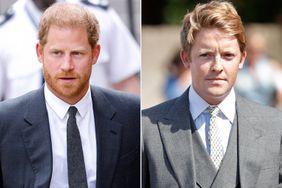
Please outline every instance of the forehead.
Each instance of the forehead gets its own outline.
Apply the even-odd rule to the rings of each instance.
[[[89,44],[87,32],[85,28],[83,27],[77,27],[65,26],[61,27],[61,26],[52,25],[49,30],[46,38],[46,42],[45,46],[49,48],[67,49],[82,48],[91,48],[91,45]]]
[[[73,26],[67,25],[61,26],[55,25],[51,25],[49,28],[48,32],[46,37],[47,41],[52,39],[57,40],[68,40],[68,41],[76,39],[77,40],[87,40],[88,38],[88,36],[86,28],[81,26]]]
[[[76,30],[77,31],[83,32],[87,32],[86,27],[85,27],[82,25],[78,25],[72,24],[74,25],[68,24],[64,24],[60,25],[56,24],[51,24],[49,28],[48,33],[50,33],[50,31],[63,32],[72,31]]]
[[[236,37],[225,32],[221,30],[214,28],[203,28],[197,33],[194,42],[193,47],[210,48],[217,47],[230,48],[234,48],[239,49],[239,45],[238,41]]]

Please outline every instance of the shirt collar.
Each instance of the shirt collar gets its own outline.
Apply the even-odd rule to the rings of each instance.
[[[230,122],[233,122],[234,120],[234,119],[236,112],[236,100],[234,89],[232,88],[230,92],[227,96],[218,106],[221,111]]]
[[[83,98],[74,105],[71,105],[67,103],[60,99],[51,92],[48,88],[46,84],[45,83],[44,90],[44,91],[46,102],[51,108],[59,117],[61,119],[65,118],[67,114],[68,110],[70,106],[75,106],[78,110],[79,115],[83,118],[90,109],[89,106],[92,108],[92,100],[90,86],[87,91],[87,92]]]
[[[190,111],[194,121],[195,120],[196,120],[199,115],[210,105],[198,95],[194,89],[192,85],[191,86],[189,90],[189,99],[188,97],[190,107]]]
[[[209,105],[206,101],[199,96],[194,89],[193,86],[191,86],[189,92],[189,98],[190,110],[193,120],[195,121],[200,114],[204,111],[206,110]],[[233,122],[235,115],[236,111],[235,98],[235,93],[233,87],[230,92],[227,96],[218,106],[220,110],[230,122]]]

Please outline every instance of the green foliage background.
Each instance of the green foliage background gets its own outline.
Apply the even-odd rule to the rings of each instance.
[[[234,0],[230,2],[232,2],[235,6],[239,13],[245,23],[252,22],[264,23],[271,22],[281,22],[282,16],[282,0]],[[204,3],[208,1],[184,0],[164,0],[165,5],[163,9],[163,22],[170,24],[180,24],[178,20],[182,20],[184,14],[189,10],[193,9],[197,3]]]

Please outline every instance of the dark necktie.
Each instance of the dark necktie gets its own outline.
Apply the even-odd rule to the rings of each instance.
[[[82,146],[81,142],[80,135],[76,122],[76,120],[75,116],[77,112],[77,108],[73,106],[71,106],[68,111],[69,115],[69,118],[67,122],[67,154],[68,172],[68,176],[69,188],[87,188],[87,182],[86,173],[83,154]]]

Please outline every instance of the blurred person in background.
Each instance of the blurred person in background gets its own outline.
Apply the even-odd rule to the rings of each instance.
[[[97,15],[98,20],[100,21],[101,29],[101,35],[100,42],[103,46],[101,52],[98,62],[93,69],[91,77],[91,84],[103,87],[112,88],[137,94],[140,92],[139,76],[141,61],[141,56],[140,49],[136,41],[133,36],[126,27],[114,9],[105,4],[107,2],[104,0],[100,0],[102,2],[99,7],[99,0],[94,1],[97,3],[95,4],[90,2],[86,0],[66,0],[71,2],[75,2],[79,1],[79,4],[88,8]]]
[[[179,96],[188,88],[191,83],[191,72],[189,67],[186,68],[183,64],[180,57],[180,50],[177,50],[173,55],[173,56],[168,65],[168,71],[164,85],[164,94],[166,98],[166,99],[170,99],[175,98]]]
[[[36,58],[35,45],[38,39],[37,36],[38,23],[42,12],[57,0],[19,0],[3,15],[4,19],[0,22],[0,100],[4,100],[9,98],[13,98],[40,87],[43,82],[41,65]],[[87,7],[94,12],[101,24],[101,33],[100,42],[103,47],[99,59],[91,76],[91,84],[98,86],[126,91],[137,94],[139,94],[139,81],[138,76],[140,69],[140,51],[137,43],[114,10],[104,3],[100,3],[94,4],[88,1],[68,0],[71,2],[75,2]]]
[[[266,51],[266,40],[264,36],[257,31],[250,31],[247,34],[247,39],[248,45],[247,50],[248,54],[243,69],[239,71],[237,79],[235,86],[236,91],[241,95],[246,98],[255,102],[265,105],[274,106],[278,107],[282,105],[281,101],[282,87],[281,77],[282,75],[281,64],[275,60],[267,56]]]

